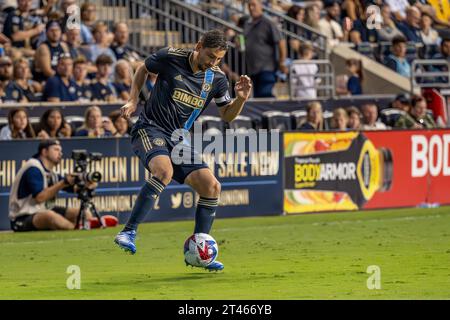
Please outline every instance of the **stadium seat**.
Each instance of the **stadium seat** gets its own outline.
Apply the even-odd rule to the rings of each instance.
[[[67,123],[71,126],[73,131],[80,127],[84,124],[84,117],[80,116],[66,116],[65,119]]]
[[[203,134],[210,135],[214,135],[223,133],[224,129],[224,123],[221,119],[221,118],[213,116],[200,116],[198,120],[201,123],[202,127]]]
[[[251,118],[247,116],[243,116],[239,115],[232,122],[228,123],[228,128],[236,130],[236,132],[246,132],[250,129],[254,129],[255,127],[254,123]]]
[[[295,129],[299,129],[302,124],[306,121],[306,117],[307,113],[306,110],[295,110],[297,111],[293,111],[289,114],[291,114],[292,128]]]
[[[293,129],[291,120],[291,116],[290,113],[286,112],[276,111],[267,111],[262,114],[262,127],[265,129],[276,129],[284,131]]]
[[[40,118],[38,117],[29,117],[29,122],[31,125],[35,133],[38,134],[40,130]]]
[[[333,116],[333,113],[329,111],[325,111],[323,112],[324,126],[323,130],[329,130],[331,127],[331,120]]]
[[[404,111],[398,109],[392,108],[388,108],[380,111],[380,118],[383,123],[390,127],[394,127],[395,124],[400,117],[401,115],[405,114]]]
[[[3,127],[8,124],[8,118],[6,117],[1,117],[0,120],[0,129]]]

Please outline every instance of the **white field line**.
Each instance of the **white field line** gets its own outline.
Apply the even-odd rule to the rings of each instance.
[[[299,224],[298,226],[306,225],[319,226],[325,225],[330,226],[344,224],[357,224],[369,222],[381,222],[389,220],[390,221],[412,221],[421,220],[443,218],[438,213],[437,215],[417,216],[410,216],[395,218],[378,218],[366,220],[347,220],[327,222],[318,222]],[[113,247],[112,239],[115,237],[112,234],[107,236],[99,236],[79,238],[59,239],[53,239],[33,241],[17,242],[12,241],[4,242],[0,242],[0,246],[4,245],[31,244],[42,244],[56,242],[61,242],[76,241],[100,239],[111,239],[111,243]],[[296,226],[296,225],[278,224],[280,225],[258,226],[243,226],[227,228],[215,228],[216,232],[218,231],[223,232],[227,232],[239,230],[250,230],[255,229],[259,230],[264,229],[275,229]],[[158,231],[154,233],[161,233],[166,231]]]

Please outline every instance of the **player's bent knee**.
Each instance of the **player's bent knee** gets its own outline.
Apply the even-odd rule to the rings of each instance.
[[[210,197],[214,197],[215,198],[219,197],[221,190],[221,185],[219,181],[216,180],[218,179],[213,179],[210,183],[208,187],[208,192]]]
[[[164,184],[167,185],[169,184],[172,178],[173,174],[173,170],[171,167],[170,169],[166,169],[160,170],[162,169],[156,170],[155,169],[153,173],[152,171],[152,175],[154,176]]]

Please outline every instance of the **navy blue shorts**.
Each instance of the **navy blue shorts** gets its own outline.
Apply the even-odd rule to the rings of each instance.
[[[139,158],[144,167],[149,170],[148,165],[151,159],[159,155],[167,155],[171,160],[173,168],[173,179],[183,185],[185,178],[192,172],[204,168],[208,168],[207,164],[202,160],[200,155],[192,146],[175,141],[172,141],[170,136],[169,136],[159,128],[153,125],[147,123],[140,119],[133,125],[130,133],[131,137],[132,148],[134,152]],[[171,151],[175,148],[174,152]]]

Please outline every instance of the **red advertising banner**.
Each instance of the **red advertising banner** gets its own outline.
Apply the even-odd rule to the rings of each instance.
[[[382,147],[391,150],[393,161],[393,176],[391,188],[387,191],[377,193],[366,204],[363,208],[379,208],[394,207],[415,206],[424,202],[443,204],[450,204],[450,129],[441,130],[416,130],[363,132],[377,148]]]
[[[415,206],[424,203],[450,204],[450,129],[440,130],[416,130],[318,133],[289,132],[284,134],[284,211],[290,213],[401,207]]]

